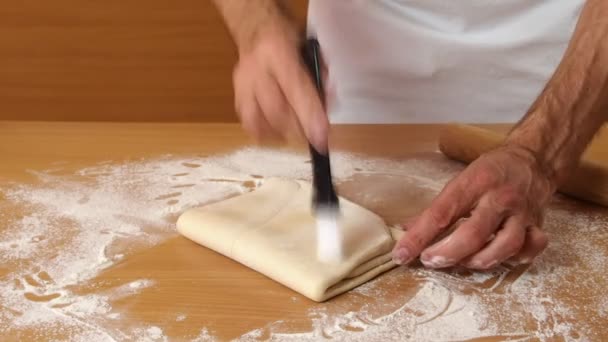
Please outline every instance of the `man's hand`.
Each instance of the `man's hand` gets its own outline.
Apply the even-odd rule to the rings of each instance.
[[[326,152],[329,126],[328,118],[311,77],[308,73],[300,55],[302,37],[281,3],[274,0],[245,1],[241,0],[215,0],[216,5],[224,17],[239,50],[239,61],[234,71],[233,78],[235,97],[235,107],[244,129],[259,140],[288,140],[303,136],[320,152]]]
[[[573,36],[559,66],[542,92],[523,119],[511,131],[502,147],[480,157],[449,183],[426,211],[411,224],[407,234],[396,245],[393,256],[397,263],[407,263],[421,254],[421,261],[428,267],[444,267],[460,264],[477,269],[488,269],[512,257],[517,262],[529,262],[547,246],[547,238],[541,230],[543,211],[555,189],[572,173],[587,145],[608,117],[608,0],[586,0]],[[461,219],[464,219],[451,235],[432,246],[427,247],[443,231]]]
[[[408,231],[395,247],[394,256],[396,262],[402,264],[408,263],[418,255],[425,266],[432,268],[440,268],[461,265],[474,269],[489,269],[509,259],[518,263],[528,263],[546,247],[548,239],[544,232],[539,229],[542,225],[543,212],[556,188],[538,164],[534,155],[529,151],[520,147],[507,145],[482,156],[474,162],[448,184],[428,208],[408,225],[404,227]],[[463,217],[466,217],[451,234],[432,245],[433,240]]]
[[[296,138],[302,134],[320,151],[326,151],[329,123],[322,104],[312,80],[301,61],[299,52],[300,40],[289,28],[270,26],[258,34],[257,41],[252,44],[250,48],[241,51],[239,61],[234,73],[235,106],[243,126],[249,133],[260,140],[271,138],[285,140]]]

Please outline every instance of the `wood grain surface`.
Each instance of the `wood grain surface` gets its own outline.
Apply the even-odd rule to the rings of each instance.
[[[325,303],[314,303],[271,280],[231,260],[178,236],[174,236],[154,246],[139,249],[85,283],[77,284],[69,289],[72,294],[85,296],[98,293],[142,278],[154,280],[154,285],[138,294],[111,302],[113,309],[121,312],[120,320],[106,322],[105,329],[127,332],[130,326],[160,326],[170,341],[190,340],[199,334],[201,327],[205,327],[222,341],[238,337],[251,330],[261,328],[278,321],[287,322],[283,327],[288,333],[310,331],[311,327],[310,310],[323,310],[329,314],[346,314],[367,307],[372,314],[385,315],[397,310],[420,290],[421,279],[413,276],[404,268],[394,269],[376,282],[386,300],[350,292]],[[0,184],[36,184],[36,175],[31,172],[60,166],[65,174],[106,161],[117,165],[135,161],[148,160],[168,154],[175,156],[205,156],[234,150],[251,144],[236,124],[83,123],[15,122],[0,122],[0,154],[4,157],[0,167]],[[360,154],[364,157],[381,157],[397,161],[417,160],[429,162],[443,158],[436,152],[440,125],[361,125],[336,127],[332,133],[332,149]],[[433,197],[422,187],[409,186],[397,177],[370,174],[358,176],[339,185],[341,194],[379,213],[389,224],[401,222],[425,207]],[[585,307],[602,298],[598,296],[608,284],[603,268],[599,268],[557,284],[559,291],[550,295],[573,305],[576,309],[561,318],[565,325],[587,320]],[[536,277],[526,267],[510,268],[505,277],[492,276],[468,289],[470,294],[490,292],[508,293],[511,285],[526,272],[528,279]],[[65,339],[60,330],[53,335],[43,329],[9,329],[2,341]],[[558,204],[563,210],[608,219],[608,211],[561,198]],[[512,334],[486,336],[474,341],[502,341],[510,338],[532,336],[539,327],[531,320],[525,330]],[[579,261],[562,260],[560,251],[555,257],[555,273],[561,268],[570,272],[578,272]],[[0,266],[0,281],[12,281],[11,276],[24,264],[8,262]],[[599,137],[587,156],[592,159],[607,155],[608,141]],[[572,231],[571,221],[563,220],[549,226],[554,235]],[[597,321],[591,332],[598,341],[608,339],[603,322]],[[437,271],[437,278],[421,281],[456,281],[457,277],[468,277],[465,273],[455,276]],[[22,208],[14,208],[9,212],[3,212],[3,223],[20,214]],[[372,192],[383,196],[380,202],[367,201],[364,195]],[[607,253],[607,241],[587,241]],[[591,280],[592,287],[581,286],[582,278]],[[486,126],[497,131],[506,131],[506,126]],[[182,313],[187,318],[177,323],[174,318]],[[0,195],[0,209],[9,201]],[[305,151],[305,146],[293,146],[289,149]],[[8,227],[0,222],[0,236]],[[502,304],[497,302],[494,309],[500,313]],[[6,307],[0,302],[0,316]],[[579,237],[583,242],[587,238],[586,234]]]
[[[501,145],[507,135],[477,127],[465,125],[450,125],[442,130],[439,140],[439,147],[442,153],[451,158],[465,163],[469,163],[477,159],[480,155]],[[557,190],[579,199],[605,206],[608,206],[608,167],[601,163],[593,162],[588,158],[581,161],[570,177]]]
[[[25,120],[130,121],[181,121],[234,122],[231,78],[236,56],[235,49],[219,15],[210,0],[143,1],[137,0],[82,1],[78,0],[29,0],[3,3],[0,7],[0,119]],[[293,7],[300,24],[304,24],[307,0],[288,1]]]

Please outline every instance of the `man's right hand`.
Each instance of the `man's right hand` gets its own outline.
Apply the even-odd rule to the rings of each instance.
[[[325,152],[327,148],[329,122],[323,106],[311,77],[308,73],[300,55],[300,47],[301,39],[290,23],[280,21],[272,23],[264,23],[262,27],[258,27],[252,41],[239,45],[239,60],[233,75],[236,111],[245,130],[258,140],[291,140],[304,136],[319,152]]]

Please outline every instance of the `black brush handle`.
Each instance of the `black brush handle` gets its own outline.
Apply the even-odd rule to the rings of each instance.
[[[333,185],[329,154],[329,152],[325,155],[319,152],[309,143],[309,148],[312,159],[313,177],[313,204],[317,210],[320,207],[326,207],[338,206],[338,199]],[[314,81],[320,98],[323,104],[325,101],[325,95],[322,80],[320,54],[320,45],[316,39],[310,37],[306,42],[302,50],[302,56],[310,74]]]

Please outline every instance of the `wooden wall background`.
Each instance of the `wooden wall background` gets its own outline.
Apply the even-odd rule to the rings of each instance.
[[[145,121],[235,121],[231,81],[232,68],[236,60],[235,50],[220,17],[210,0],[22,0],[4,2],[0,8],[0,119],[9,120]],[[289,0],[301,22],[305,20],[307,0]]]

